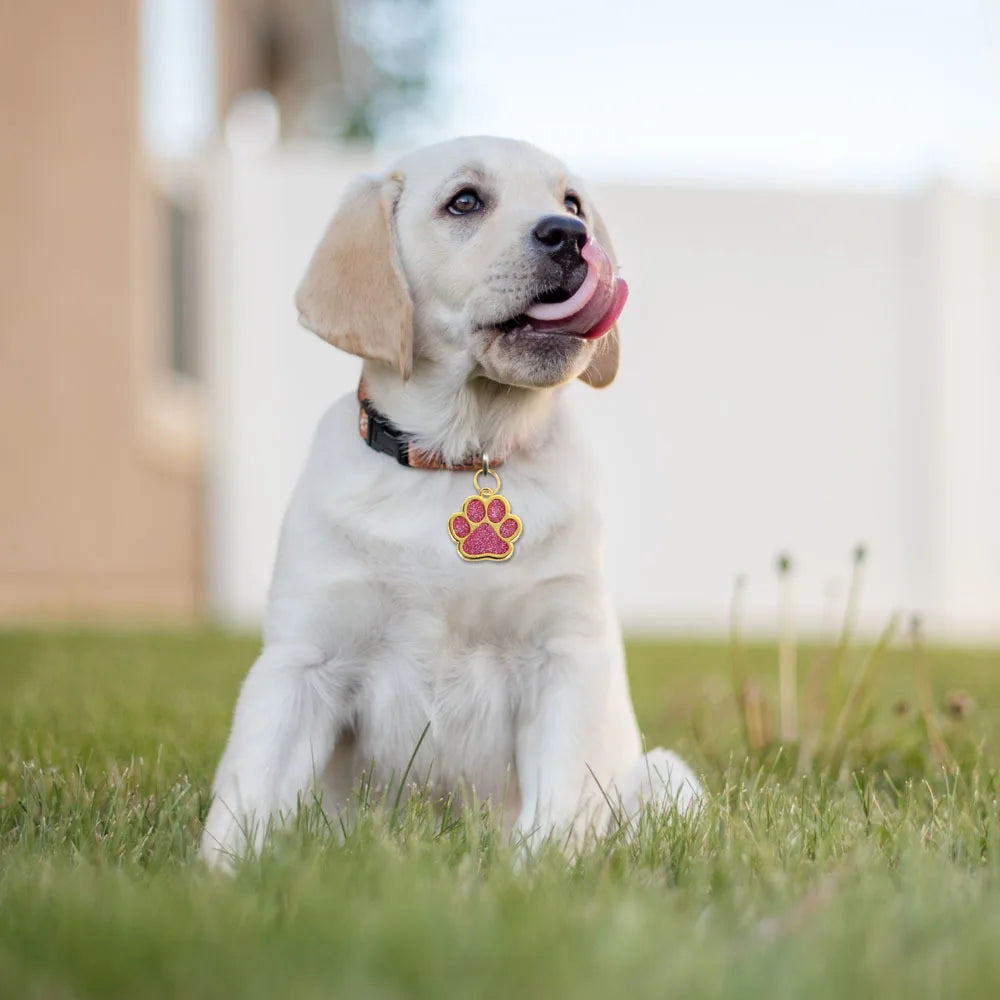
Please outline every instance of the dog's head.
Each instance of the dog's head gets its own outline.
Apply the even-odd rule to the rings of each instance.
[[[416,360],[453,362],[463,358],[469,376],[482,375],[498,383],[524,387],[550,387],[578,377],[598,388],[612,382],[618,366],[618,336],[615,324],[628,290],[617,276],[614,254],[597,210],[582,186],[559,161],[525,142],[484,137],[460,139],[422,149],[401,159],[385,177],[359,180],[347,193],[315,253],[295,298],[302,324],[345,351],[390,365],[408,379]]]

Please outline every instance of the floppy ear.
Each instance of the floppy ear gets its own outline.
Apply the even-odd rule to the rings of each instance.
[[[614,380],[618,369],[620,344],[617,323],[598,341],[595,353],[588,367],[578,376],[580,380],[595,388],[604,388]],[[594,236],[607,252],[616,270],[618,265],[615,253],[602,218],[593,209]]]
[[[402,176],[394,174],[385,179],[362,178],[347,191],[312,258],[295,297],[300,323],[333,345],[358,356],[387,363],[408,379],[412,369],[412,304],[396,248],[393,227],[393,213],[402,188]]]

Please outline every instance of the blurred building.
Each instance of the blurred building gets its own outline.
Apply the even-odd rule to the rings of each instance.
[[[82,4],[67,0],[4,5],[0,30],[0,220],[0,275],[0,370],[2,485],[0,500],[0,612],[6,618],[99,613],[190,615],[198,607],[201,575],[200,465],[183,386],[176,385],[167,341],[158,336],[166,289],[159,285],[162,218],[142,153],[138,107],[139,29],[135,5],[110,1]]]
[[[321,90],[326,108],[342,93],[348,70],[362,65],[355,50],[338,40],[338,4],[313,0],[94,0],[37,0],[3,5],[0,21],[0,428],[0,619],[59,617],[191,617],[203,609],[204,534],[202,493],[204,401],[200,378],[197,163],[216,139],[221,112],[243,91],[259,87],[275,94],[287,129],[311,128],[309,96]]]

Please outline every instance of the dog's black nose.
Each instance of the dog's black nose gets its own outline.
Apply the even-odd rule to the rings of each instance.
[[[567,251],[577,256],[587,239],[587,228],[585,223],[578,218],[566,215],[551,215],[541,218],[532,231],[536,241],[543,246],[550,255],[556,256]]]

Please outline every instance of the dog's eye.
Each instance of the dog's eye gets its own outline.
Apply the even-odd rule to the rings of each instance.
[[[574,215],[578,216],[582,214],[582,206],[578,196],[571,194],[566,194],[564,201],[564,205],[567,211]]]
[[[481,210],[484,206],[482,201],[477,192],[471,188],[466,188],[457,193],[447,205],[447,210],[454,215],[466,215]]]

